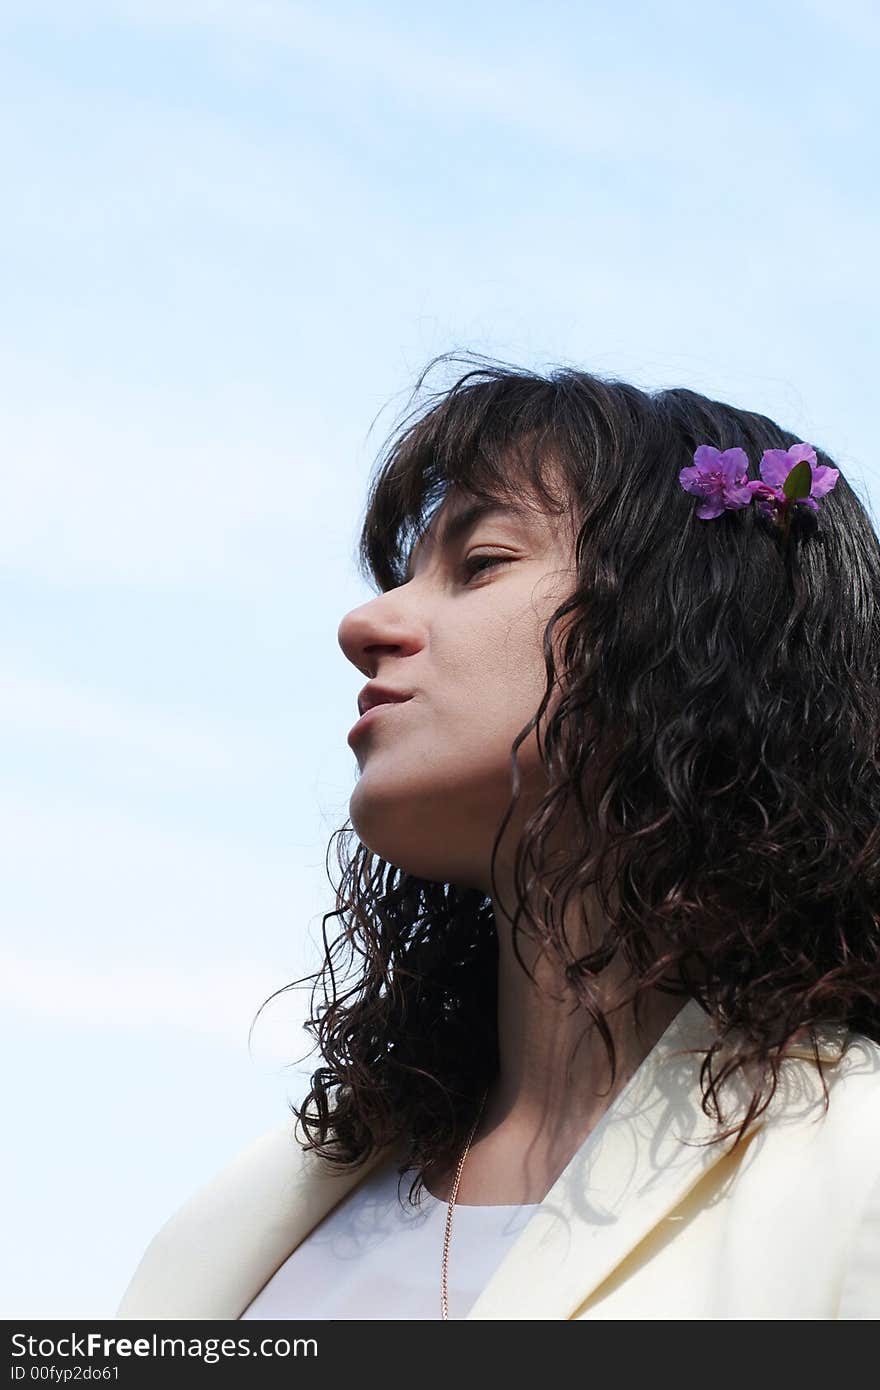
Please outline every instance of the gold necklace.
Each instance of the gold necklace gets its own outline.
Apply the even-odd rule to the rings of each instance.
[[[448,1255],[451,1236],[453,1213],[459,1184],[465,1160],[469,1151],[476,1129],[483,1112],[488,1092],[488,1085],[482,1099],[479,1110],[459,1162],[450,1198],[448,1204],[442,1260],[441,1291],[441,1307],[442,1319],[448,1320],[447,1272],[448,1264]]]

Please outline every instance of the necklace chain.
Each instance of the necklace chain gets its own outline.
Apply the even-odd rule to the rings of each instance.
[[[458,1188],[464,1164],[483,1111],[488,1093],[488,1086],[485,1091],[475,1120],[466,1144],[460,1158],[448,1205],[442,1259],[441,1290],[441,1313],[444,1320],[449,1319],[447,1284],[448,1260],[454,1210]]]

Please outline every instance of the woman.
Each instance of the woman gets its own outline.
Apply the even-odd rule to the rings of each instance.
[[[680,389],[652,393],[569,369],[545,376],[482,362],[400,427],[373,483],[359,553],[378,594],[342,620],[338,641],[367,683],[361,701],[371,709],[348,736],[360,768],[350,805],[354,851],[340,852],[339,931],[318,974],[325,1001],[308,1022],[323,1057],[295,1120],[262,1138],[168,1221],[146,1252],[119,1309],[119,1317],[312,1318],[860,1318],[880,1316],[880,547],[863,505],[829,460],[765,417]],[[400,1178],[414,1172],[408,1202],[399,1195]]]

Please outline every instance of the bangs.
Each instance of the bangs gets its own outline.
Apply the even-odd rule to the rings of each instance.
[[[521,502],[526,494],[534,493],[549,513],[564,507],[549,479],[551,467],[557,463],[554,427],[557,387],[545,378],[524,371],[512,376],[508,372],[479,367],[458,380],[448,392],[437,393],[419,418],[408,417],[390,439],[385,458],[371,486],[359,547],[360,570],[365,580],[382,593],[405,583],[411,554],[444,504],[454,498],[505,505]]]
[[[632,384],[569,368],[554,369],[548,376],[482,359],[449,387],[428,393],[426,408],[416,407],[391,434],[371,483],[358,546],[359,572],[370,586],[382,593],[405,584],[412,552],[446,501],[534,505],[550,515],[577,510],[577,522],[613,549],[622,538],[643,565],[681,545],[691,507],[679,484],[679,471],[691,463],[696,445],[706,441],[721,449],[743,447],[751,458],[752,478],[757,478],[757,459],[763,449],[787,449],[799,440],[768,418],[678,387],[648,394]],[[444,354],[430,362],[415,386],[416,394],[433,366],[456,359],[457,354]],[[818,463],[832,466],[832,461],[817,448]],[[745,527],[734,533],[744,545]]]

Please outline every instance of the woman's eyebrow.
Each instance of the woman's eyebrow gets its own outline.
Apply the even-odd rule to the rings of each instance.
[[[529,508],[521,504],[482,500],[473,503],[450,516],[446,517],[443,529],[438,538],[439,545],[445,549],[475,527],[477,523],[490,515],[504,514],[520,521],[529,520],[533,515]],[[406,583],[412,578],[414,561],[423,544],[432,544],[432,538],[426,532],[424,537],[414,546],[409,558],[405,576]]]

